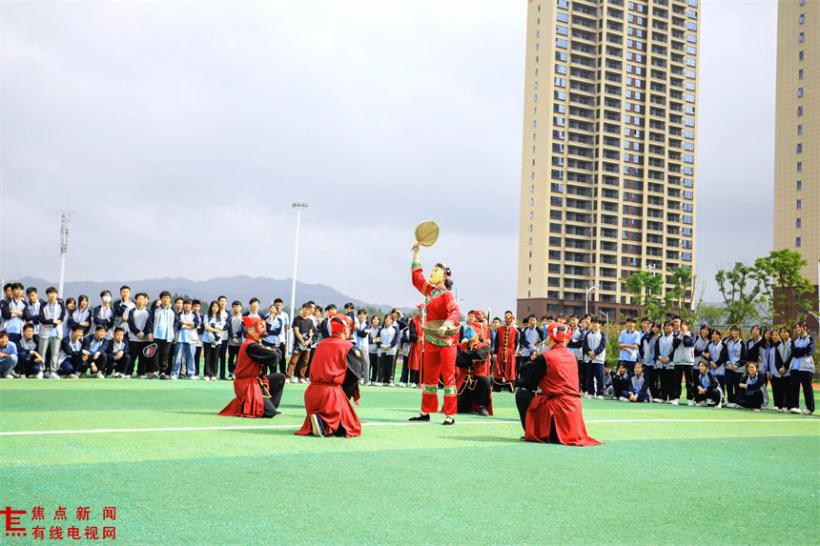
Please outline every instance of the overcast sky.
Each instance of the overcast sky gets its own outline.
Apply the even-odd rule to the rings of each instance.
[[[440,242],[421,256],[427,267],[442,258],[451,265],[464,307],[514,308],[515,292],[526,1],[475,0],[203,2],[37,2],[0,0],[0,153],[0,276],[8,279],[24,275],[58,278],[59,208],[74,210],[67,277],[78,281],[177,276],[199,279],[238,274],[291,277],[296,200],[311,203],[303,216],[299,280],[325,283],[362,300],[411,306],[419,299],[409,284],[410,247],[416,222],[432,217],[442,225]],[[698,277],[712,281],[716,267],[767,253],[771,244],[776,1],[704,0],[702,10],[697,189]],[[710,282],[706,299],[718,297]]]

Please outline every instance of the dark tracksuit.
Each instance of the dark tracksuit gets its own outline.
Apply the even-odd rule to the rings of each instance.
[[[739,384],[746,384],[746,389],[738,387],[736,395],[736,403],[740,406],[752,409],[760,409],[764,401],[762,389],[766,388],[766,382],[765,375],[758,372],[757,376],[753,379],[748,373],[743,376]]]
[[[698,374],[695,380],[694,391],[694,398],[695,402],[705,402],[710,399],[716,405],[720,403],[722,399],[722,392],[720,388],[720,385],[715,376],[708,368],[706,374]],[[704,388],[705,392],[701,394],[698,390],[698,386]]]

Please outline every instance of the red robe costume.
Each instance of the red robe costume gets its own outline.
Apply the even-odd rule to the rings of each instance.
[[[238,353],[236,362],[235,377],[233,384],[236,397],[218,414],[222,416],[233,416],[255,418],[263,417],[264,412],[264,406],[262,390],[269,391],[268,378],[263,376],[262,365],[252,360],[248,354],[248,347],[259,342],[253,338],[248,336],[241,346]]]
[[[578,380],[576,359],[572,352],[561,344],[557,344],[536,359],[544,359],[546,363],[546,372],[539,382],[541,393],[534,396],[526,411],[524,440],[534,442],[547,442],[550,438],[553,423],[558,441],[562,444],[576,446],[588,446],[601,445],[598,441],[588,436],[584,422]]]
[[[414,331],[416,339],[411,345],[408,356],[408,369],[414,371],[420,371],[423,358],[424,346],[424,335],[421,328],[421,319],[419,315],[415,315],[410,322],[410,326]]]
[[[519,330],[513,325],[503,325],[497,328],[496,339],[497,349],[495,365],[493,371],[493,378],[497,383],[510,382],[514,384],[516,377],[516,349],[518,345]]]
[[[443,340],[437,337],[425,334],[424,360],[421,374],[422,390],[421,413],[426,414],[436,413],[438,406],[438,398],[437,393],[439,376],[444,386],[444,400],[440,411],[449,416],[457,414],[457,391],[455,379],[455,363],[457,350],[458,334]],[[425,296],[425,304],[426,320],[449,320],[454,326],[460,322],[460,310],[451,291],[444,289],[437,289],[425,279],[421,265],[413,262],[411,279],[413,286]]]
[[[342,387],[347,371],[347,353],[355,348],[350,342],[337,335],[324,339],[316,346],[310,372],[310,383],[304,394],[304,399],[307,416],[303,425],[295,434],[300,435],[312,435],[310,418],[312,414],[317,414],[325,424],[326,435],[333,436],[341,425],[344,429],[345,437],[355,437],[361,435],[361,423],[348,397]]]

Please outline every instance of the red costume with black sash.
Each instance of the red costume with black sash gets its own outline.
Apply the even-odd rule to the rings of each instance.
[[[490,352],[489,344],[480,341],[471,347],[468,340],[459,345],[458,350],[456,374],[456,384],[459,396],[459,412],[466,412],[477,413],[482,405],[487,411],[489,415],[493,415],[492,394],[489,378],[489,366],[487,359]],[[466,404],[461,403],[465,399],[470,401]]]
[[[254,338],[248,337],[241,346],[238,353],[236,362],[235,377],[233,384],[236,397],[218,414],[222,416],[234,416],[255,418],[262,417],[265,412],[264,393],[271,393],[268,378],[263,375],[263,370],[265,370],[270,362],[276,363],[279,359],[278,352],[257,342]]]
[[[581,446],[601,445],[598,441],[588,436],[584,422],[578,380],[576,359],[572,352],[561,344],[557,344],[527,365],[539,366],[546,365],[546,371],[538,383],[541,392],[535,395],[530,402],[525,417],[524,440],[534,442],[548,442],[551,438],[564,445]]]
[[[438,409],[438,398],[437,393],[439,377],[444,385],[444,400],[440,411],[449,416],[457,413],[457,391],[455,378],[457,334],[445,339],[425,334],[424,359],[422,373],[422,394],[421,413],[426,414],[435,413]],[[456,326],[460,320],[460,310],[451,291],[445,288],[436,288],[426,280],[420,264],[415,261],[412,265],[412,285],[425,296],[426,321],[438,320],[449,321]]]
[[[361,423],[343,387],[348,371],[347,361],[349,352],[357,349],[349,342],[337,334],[320,341],[315,350],[310,373],[310,383],[304,394],[305,409],[307,414],[304,424],[295,434],[300,435],[312,435],[310,416],[315,413],[321,418],[325,426],[325,432],[327,436],[338,435],[341,426],[346,437],[355,437],[361,435]],[[358,400],[358,383],[355,383],[352,394]]]

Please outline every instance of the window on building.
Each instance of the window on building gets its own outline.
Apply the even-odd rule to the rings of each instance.
[[[795,240],[795,246],[798,248],[802,247],[801,246],[802,240],[801,242],[801,237],[797,236]]]
[[[799,216],[797,219],[796,217],[795,225],[796,229],[800,229],[802,226],[802,220]]]
[[[799,52],[799,60],[802,61],[804,60],[804,52],[805,51],[801,50]]]
[[[803,87],[799,87],[797,90],[797,94],[798,98],[802,98],[803,96]]]
[[[798,210],[802,210],[802,199],[797,199],[796,202],[796,209]]]
[[[801,67],[798,71],[798,76],[800,80],[803,80],[804,78],[804,71]]]
[[[796,153],[802,153],[802,143],[797,143],[796,148]]]
[[[801,191],[802,189],[802,180],[797,180],[796,183],[796,187],[797,191]]]
[[[802,172],[803,168],[802,161],[798,161],[796,164],[797,173],[798,172]]]
[[[805,16],[804,14],[800,14],[799,17],[799,23],[800,25],[804,24],[805,20]]]
[[[802,117],[803,113],[803,106],[801,105],[800,104],[797,108],[797,115],[798,117]]]
[[[805,38],[805,34],[804,32],[800,32],[799,35],[799,42],[802,43],[804,42]]]
[[[802,135],[803,133],[803,126],[802,124],[798,124],[797,127],[797,133],[798,135]]]

